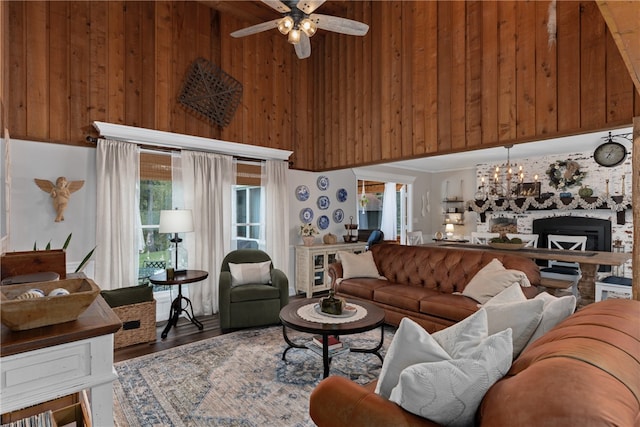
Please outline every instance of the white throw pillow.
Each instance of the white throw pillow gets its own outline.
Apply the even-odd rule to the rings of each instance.
[[[231,287],[248,284],[263,284],[270,283],[271,278],[270,275],[271,260],[259,263],[245,263],[239,264],[229,263],[229,267],[232,280]]]
[[[559,298],[551,295],[546,292],[542,292],[534,298],[544,301],[542,317],[536,329],[525,347],[527,346],[546,333],[563,320],[571,315],[575,310],[577,301],[575,296],[571,295],[560,297]]]
[[[514,360],[526,346],[537,328],[541,320],[544,306],[544,302],[540,299],[527,299],[522,292],[519,284],[514,284],[506,289],[482,306],[487,311],[488,329],[488,333],[491,335],[508,328],[512,329],[513,356]]]
[[[425,362],[433,362],[445,360],[471,353],[487,336],[487,319],[486,312],[481,309],[472,315],[457,323],[445,329],[431,335],[421,326],[409,318],[403,318],[389,347],[382,366],[375,392],[380,395],[389,398],[391,390],[397,385],[401,371],[414,364]]]
[[[390,400],[412,413],[447,426],[471,426],[478,407],[487,390],[498,380],[504,376],[511,366],[511,355],[512,351],[511,330],[507,330],[485,338],[474,351],[460,358],[416,364],[404,369],[401,374],[397,385],[391,392]]]
[[[527,287],[531,285],[525,273],[518,270],[506,269],[498,259],[494,258],[493,260],[480,270],[476,274],[470,281],[464,289],[462,295],[469,297],[483,304],[509,286],[514,283],[518,283],[521,286]]]
[[[375,393],[389,399],[392,390],[397,384],[401,372],[406,368],[417,363],[441,361],[450,359],[449,355],[426,330],[414,321],[406,317],[401,320],[399,326],[386,353],[376,387]]]
[[[360,254],[355,254],[343,251],[338,251],[337,255],[342,264],[343,272],[343,279],[356,278],[379,278],[379,273],[373,258],[373,254],[369,251],[364,252]]]
[[[478,311],[457,323],[432,334],[437,343],[453,358],[458,358],[473,350],[489,335],[488,330],[488,325],[487,314],[485,310],[478,310]]]

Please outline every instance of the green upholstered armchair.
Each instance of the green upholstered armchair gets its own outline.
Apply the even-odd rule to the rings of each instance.
[[[270,283],[252,283],[232,286],[232,277],[229,264],[263,263],[271,260],[268,254],[260,250],[254,249],[238,249],[226,255],[222,263],[219,281],[219,312],[221,329],[239,328],[266,325],[279,323],[279,312],[289,301],[288,277],[282,271],[269,264],[270,276]]]

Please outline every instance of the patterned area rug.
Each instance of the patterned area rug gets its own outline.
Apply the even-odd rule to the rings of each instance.
[[[322,359],[312,351],[304,349],[289,349],[286,362],[280,359],[286,346],[280,326],[239,331],[114,364],[119,378],[114,383],[114,424],[121,427],[180,426],[314,426],[308,414],[308,402],[311,391],[322,378]],[[344,376],[362,384],[378,378],[382,362],[373,354],[348,353],[333,357],[330,374]],[[377,329],[366,333],[341,337],[342,341],[354,348],[373,348],[379,340],[381,330]],[[289,335],[296,343],[310,340],[310,335],[290,331]],[[385,341],[381,355],[385,353],[395,331],[385,326]]]

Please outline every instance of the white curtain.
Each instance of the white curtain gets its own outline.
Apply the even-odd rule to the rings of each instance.
[[[109,140],[99,139],[97,145],[96,165],[97,173],[97,214],[95,264],[95,281],[103,289],[113,289],[137,285],[139,257],[139,250],[144,246],[139,209],[139,148],[134,144]]]
[[[396,191],[396,183],[387,182],[384,189],[382,213],[381,224],[381,230],[384,234],[385,240],[395,240],[397,236],[397,214]]]
[[[190,151],[182,151],[182,177],[185,209],[192,209],[194,224],[194,233],[187,233],[185,240],[188,256],[189,268],[208,271],[209,275],[205,281],[189,284],[189,295],[196,316],[217,313],[219,304],[218,283],[220,268],[225,255],[230,251],[232,220],[231,214],[232,198],[232,188],[235,183],[235,165],[232,156]]]
[[[280,160],[267,160],[263,165],[263,172],[266,204],[265,217],[266,252],[271,256],[274,267],[288,273],[289,256],[288,252],[289,244],[289,225],[288,182],[287,177],[288,167],[288,163]],[[289,282],[293,285],[293,280]]]

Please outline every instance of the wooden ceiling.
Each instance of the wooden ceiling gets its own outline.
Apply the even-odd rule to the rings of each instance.
[[[596,2],[616,42],[636,88],[640,94],[640,90],[640,37],[640,3],[636,0],[617,1],[603,0],[597,0]],[[247,22],[248,26],[277,18],[279,13],[260,1],[234,1],[200,0],[200,3],[204,4],[223,13],[229,14]],[[343,4],[349,0],[330,0],[323,4],[318,11],[320,13],[345,17],[346,9]]]
[[[640,94],[640,4],[637,0],[623,1],[609,1],[597,0],[597,4],[614,39],[637,90]]]
[[[251,25],[270,20],[276,19],[279,15],[278,12],[260,1],[228,1],[206,0],[199,0],[199,2],[219,11],[225,13],[229,14],[245,21]],[[348,0],[331,0],[326,2],[318,8],[317,12],[323,14],[340,16],[346,18],[346,8],[341,4]]]

